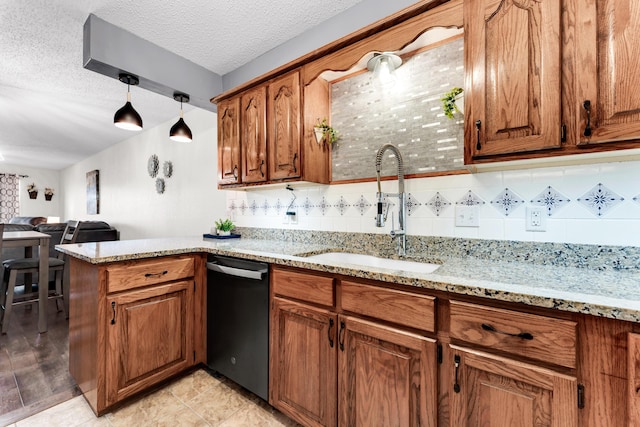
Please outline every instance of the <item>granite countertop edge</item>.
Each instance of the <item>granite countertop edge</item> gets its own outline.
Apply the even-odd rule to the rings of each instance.
[[[317,262],[305,257],[310,254],[341,250],[321,244],[290,243],[270,240],[244,239],[205,241],[201,237],[165,238],[57,245],[56,250],[91,264],[101,264],[193,253],[207,253],[237,257],[281,265],[399,284],[426,289],[491,299],[627,321],[640,322],[640,271],[597,271],[584,268],[552,267],[513,262],[490,261],[466,258],[445,258],[435,261],[442,264],[434,273],[416,273],[373,267],[366,267],[338,262]]]

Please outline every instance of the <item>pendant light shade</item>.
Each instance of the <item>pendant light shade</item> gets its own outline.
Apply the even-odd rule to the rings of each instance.
[[[402,64],[402,60],[399,56],[392,53],[383,52],[381,53],[374,53],[374,56],[367,62],[367,68],[374,73],[374,77],[384,84],[395,82],[395,70]]]
[[[182,105],[183,102],[189,102],[189,96],[185,94],[179,93],[174,93],[174,99],[180,102],[180,117],[178,121],[171,127],[169,136],[171,140],[178,142],[192,142],[192,133],[190,129],[185,122],[183,118],[183,114]]]
[[[119,128],[127,130],[136,131],[142,130],[143,126],[142,118],[134,108],[131,103],[130,85],[138,85],[139,81],[137,77],[127,74],[120,74],[119,79],[121,82],[126,83],[128,87],[127,92],[127,101],[124,106],[117,111],[114,116],[114,125]]]

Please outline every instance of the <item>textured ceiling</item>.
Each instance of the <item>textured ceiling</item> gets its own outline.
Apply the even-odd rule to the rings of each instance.
[[[90,13],[221,75],[234,70],[279,45],[363,0],[238,0],[176,0],[169,2],[148,0],[1,0],[0,5],[0,153],[6,164],[55,169],[62,169],[129,137],[132,133],[113,127],[113,113],[125,103],[126,86],[114,79],[82,68],[83,24]],[[178,105],[172,99],[135,87],[132,91],[132,102],[143,117],[145,130],[178,116]]]

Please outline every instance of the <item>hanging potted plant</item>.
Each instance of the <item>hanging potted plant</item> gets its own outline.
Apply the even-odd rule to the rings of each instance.
[[[443,107],[443,112],[448,118],[453,119],[456,112],[460,113],[461,112],[456,103],[456,101],[463,99],[462,97],[463,89],[459,87],[453,87],[450,91],[445,93],[441,99]]]
[[[325,117],[321,122],[319,118],[314,126],[314,131],[317,143],[319,144],[324,140],[327,144],[331,144],[335,142],[339,139],[338,132],[332,127],[328,123]]]
[[[54,194],[54,189],[50,188],[45,188],[45,199],[50,202]]]
[[[27,186],[27,190],[30,199],[36,199],[38,194],[38,191],[36,186],[35,183],[32,183]]]

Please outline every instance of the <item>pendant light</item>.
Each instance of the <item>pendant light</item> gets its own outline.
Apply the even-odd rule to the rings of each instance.
[[[122,82],[127,84],[127,103],[114,114],[114,125],[119,128],[127,130],[136,131],[142,130],[143,126],[142,118],[134,108],[131,103],[130,86],[139,84],[139,79],[135,76],[122,73],[124,74],[119,74],[119,80]]]
[[[182,102],[189,102],[189,95],[175,92],[174,95],[174,99],[180,102],[180,117],[178,121],[171,127],[170,132],[170,139],[177,142],[192,142],[192,133],[190,129],[185,122],[183,118]]]
[[[382,52],[380,53],[376,52],[372,58],[367,63],[367,68],[374,73],[374,77],[380,81],[383,84],[393,83],[395,80],[395,71],[402,63],[402,59],[397,55],[387,52]]]

